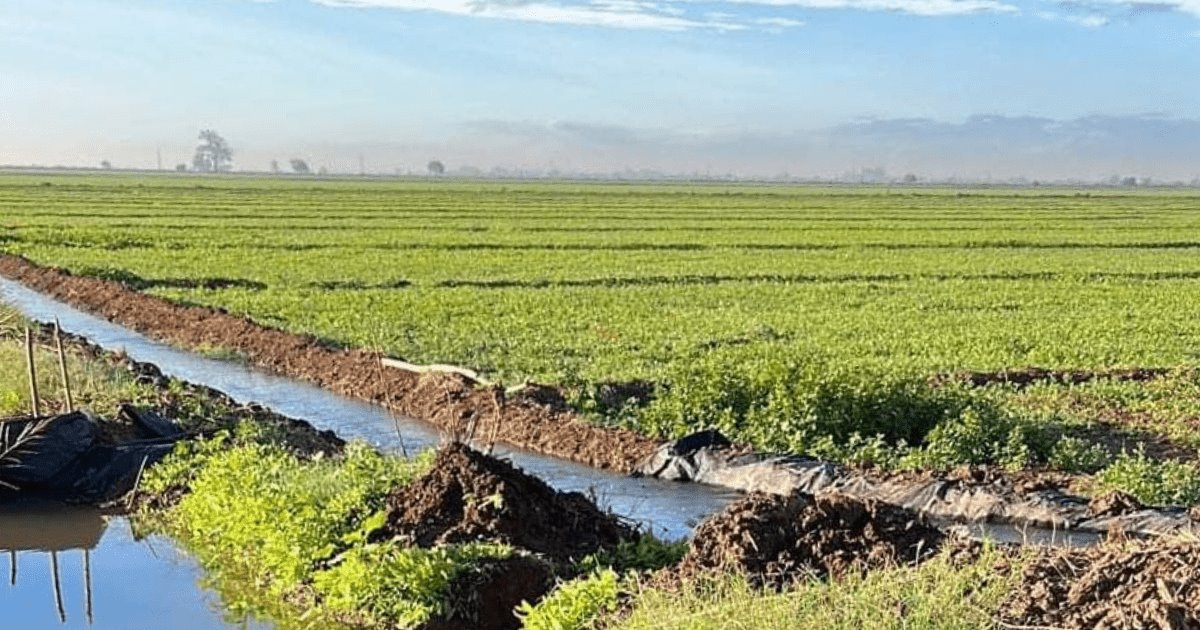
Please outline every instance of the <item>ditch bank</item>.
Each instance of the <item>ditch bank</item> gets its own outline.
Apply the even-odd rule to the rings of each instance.
[[[345,443],[330,431],[317,431],[311,425],[255,406],[241,406],[219,391],[185,382],[170,383],[158,368],[100,348],[83,337],[55,330],[53,325],[37,324],[30,339],[36,347],[54,350],[61,341],[64,352],[129,373],[137,383],[150,386],[155,398],[150,404],[121,403],[106,417],[87,410],[65,409],[53,415],[0,418],[0,501],[16,499],[41,499],[124,510],[125,496],[134,489],[144,471],[164,459],[180,441],[203,437],[247,421],[281,437],[290,451],[300,456],[335,455]],[[187,416],[185,423],[172,419]],[[41,408],[51,403],[39,400]]]
[[[496,388],[478,388],[464,375],[437,372],[419,373],[382,367],[380,354],[358,349],[342,349],[320,339],[269,328],[219,309],[177,304],[132,290],[118,282],[74,275],[62,269],[41,267],[19,256],[0,255],[0,274],[37,291],[154,338],[187,347],[214,347],[237,352],[258,368],[284,376],[300,379],[343,395],[370,401],[410,417],[421,419],[452,435],[470,433],[519,448],[627,474],[658,446],[657,442],[632,431],[599,427],[558,406],[539,403],[535,397],[511,396]]]

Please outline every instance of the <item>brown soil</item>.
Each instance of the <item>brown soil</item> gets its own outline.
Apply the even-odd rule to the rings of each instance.
[[[720,514],[705,521],[696,531],[689,550],[677,572],[684,578],[711,572],[733,572],[745,576],[755,585],[778,589],[801,579],[843,576],[848,572],[918,562],[935,553],[943,541],[943,535],[937,530],[919,523],[912,512],[878,503],[836,495],[810,496],[796,493],[790,496],[752,494],[733,504]]]
[[[536,602],[554,586],[554,569],[544,561],[525,555],[516,555],[508,558],[479,564],[466,573],[457,577],[450,586],[447,601],[449,612],[446,617],[426,624],[425,630],[515,630],[522,625],[514,610],[521,602]]]
[[[450,434],[463,434],[469,426],[477,437],[491,439],[600,468],[629,472],[656,448],[656,442],[635,432],[594,426],[571,412],[525,398],[506,400],[502,391],[478,388],[460,378],[443,374],[417,374],[380,366],[378,354],[359,349],[341,349],[319,339],[268,328],[219,309],[181,305],[135,291],[117,282],[73,275],[63,270],[41,267],[17,256],[0,255],[0,273],[29,287],[157,339],[188,347],[218,347],[236,351],[260,368],[307,381],[347,396],[369,400],[389,407],[403,414],[432,422]]]
[[[1126,493],[1118,491],[1114,491],[1107,494],[1095,497],[1088,503],[1089,513],[1096,518],[1119,516],[1135,512],[1145,507],[1134,497]]]
[[[1152,629],[1200,629],[1200,584],[1196,567],[1200,565],[1200,544],[1174,544],[1157,541],[1153,545],[1124,543],[1083,551],[1044,553],[1025,569],[1022,584],[1001,608],[999,620],[1014,627],[1047,627],[1073,629],[1114,628]]]
[[[423,547],[439,544],[484,540],[500,541],[564,562],[615,546],[621,541],[635,537],[635,531],[612,515],[601,511],[583,494],[558,492],[539,479],[526,474],[506,462],[486,456],[461,444],[452,444],[440,450],[431,469],[425,476],[394,491],[387,500],[389,512],[387,524],[377,537],[396,536]]]

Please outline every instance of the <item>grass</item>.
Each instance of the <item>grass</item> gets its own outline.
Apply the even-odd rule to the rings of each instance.
[[[964,563],[945,553],[915,568],[897,568],[850,576],[840,581],[802,583],[788,591],[779,594],[758,592],[738,579],[721,577],[684,587],[681,592],[669,592],[648,588],[635,594],[631,613],[605,627],[627,630],[661,630],[822,628],[830,630],[867,628],[922,629],[950,629],[991,627],[993,616],[1004,596],[1014,588],[1020,575],[1019,562],[995,549],[986,549],[978,559]]]

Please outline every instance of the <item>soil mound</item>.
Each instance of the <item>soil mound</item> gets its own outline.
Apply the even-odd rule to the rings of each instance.
[[[430,473],[396,490],[387,499],[389,514],[382,536],[398,536],[422,547],[484,539],[503,542],[543,555],[556,561],[577,559],[600,550],[614,547],[622,540],[634,537],[636,532],[613,515],[603,512],[583,494],[558,492],[539,479],[524,473],[507,462],[493,458],[457,443],[445,447],[438,453]]]
[[[1115,628],[1200,629],[1200,581],[1196,576],[1196,567],[1200,565],[1200,543],[1164,544],[1158,540],[1151,548],[1148,543],[1042,555],[1025,569],[1021,586],[1000,610],[1001,621],[1014,626],[1067,628],[1072,629]]]
[[[919,523],[914,513],[884,504],[834,494],[814,496],[797,493],[788,496],[753,494],[729,506],[724,512],[705,521],[696,531],[688,553],[680,566],[680,576],[687,577],[710,571],[736,572],[745,576],[755,585],[780,589],[799,579],[843,576],[852,571],[916,562],[925,559],[940,547],[944,536],[937,530]]]

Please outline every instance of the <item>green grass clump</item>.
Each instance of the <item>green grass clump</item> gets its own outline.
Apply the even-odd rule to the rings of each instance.
[[[1200,466],[1194,463],[1165,459],[1154,459],[1140,452],[1135,454],[1123,453],[1116,458],[1112,464],[1097,473],[1094,482],[1094,493],[1098,494],[1110,491],[1122,491],[1135,497],[1144,504],[1155,506],[1191,506],[1200,503]]]
[[[461,572],[481,560],[506,558],[512,553],[512,548],[490,543],[471,543],[430,549],[398,547],[392,544],[371,544],[355,547],[337,559],[333,567],[313,575],[313,587],[322,597],[323,606],[334,613],[359,616],[367,626],[393,624],[402,627],[413,627],[447,611],[445,597],[452,580]]]
[[[590,628],[603,615],[615,612],[618,605],[622,582],[617,572],[611,569],[604,569],[561,585],[534,606],[526,602],[516,609],[526,630],[572,630]]]
[[[424,464],[384,456],[363,445],[351,445],[342,460],[304,462],[272,445],[249,444],[206,455],[196,476],[187,485],[191,490],[169,514],[170,530],[197,551],[207,568],[219,571],[230,562],[243,562],[256,568],[271,595],[278,596],[304,581],[310,574],[316,562],[330,558],[342,543],[342,539],[382,508],[387,492],[420,472]],[[163,485],[151,481],[158,473],[153,468],[147,478],[148,488]]]
[[[737,578],[716,578],[684,587],[680,592],[667,592],[651,588],[636,594],[631,615],[606,626],[628,630],[662,630],[819,628],[826,630],[873,628],[888,629],[951,629],[991,627],[994,612],[1021,575],[1015,561],[996,549],[986,549],[978,559],[963,563],[945,553],[915,568],[905,567],[850,575],[839,581],[804,582],[781,594],[755,590]]]
[[[970,400],[955,390],[930,387],[923,379],[863,371],[804,356],[764,356],[744,351],[707,354],[669,374],[663,392],[640,415],[641,426],[661,436],[678,437],[701,428],[715,428],[736,440],[772,450],[811,452],[829,442],[844,443],[855,436],[879,436],[889,444],[919,444],[935,426],[959,414],[970,405]]]
[[[430,456],[409,460],[381,454],[363,444],[350,444],[338,458],[299,459],[277,445],[254,441],[262,436],[248,429],[237,434],[179,447],[164,463],[148,471],[142,489],[153,493],[188,488],[179,503],[162,514],[148,514],[149,521],[180,540],[198,559],[230,609],[274,617],[286,626],[339,625],[413,627],[444,611],[446,591],[455,576],[484,560],[508,557],[512,549],[484,542],[427,549],[406,547],[395,541],[369,542],[370,534],[384,524],[386,494],[428,468]]]

